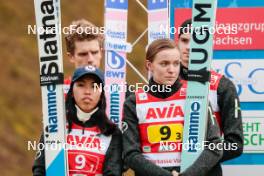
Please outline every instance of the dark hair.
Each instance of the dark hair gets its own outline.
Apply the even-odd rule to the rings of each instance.
[[[175,49],[175,48],[179,50],[178,46],[177,46],[173,40],[169,39],[158,39],[154,41],[153,41],[148,47],[146,54],[146,60],[151,61],[149,62],[153,62],[154,58],[156,55],[158,53],[163,50],[168,49]]]
[[[183,34],[187,33],[191,33],[191,31],[192,19],[188,19],[186,20],[181,24],[179,33],[178,38]]]
[[[95,124],[97,125],[100,130],[102,134],[107,135],[107,136],[112,134],[115,130],[118,127],[111,121],[110,121],[106,114],[106,101],[105,94],[102,87],[102,91],[100,99],[97,105],[98,109],[96,113],[97,115],[95,120]],[[68,133],[70,133],[72,128],[72,123],[78,119],[77,116],[77,111],[75,105],[76,103],[73,94],[73,87],[74,83],[71,83],[71,85],[66,97],[66,116],[68,123]]]

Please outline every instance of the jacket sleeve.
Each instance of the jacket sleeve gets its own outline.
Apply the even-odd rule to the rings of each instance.
[[[128,97],[124,104],[124,118],[123,120],[126,127],[123,130],[123,149],[124,161],[126,165],[135,171],[136,175],[155,176],[172,176],[171,172],[168,171],[156,165],[145,158],[142,154],[141,148],[140,147],[140,143],[138,125],[138,119],[136,115],[136,111],[135,96],[133,93],[132,95]]]
[[[219,162],[221,158],[223,153],[221,147],[217,148],[218,144],[222,144],[220,137],[220,130],[217,122],[213,114],[211,113],[213,112],[211,106],[209,106],[208,113],[208,122],[207,127],[206,142],[204,146],[204,149],[201,154],[193,164],[183,172],[179,174],[181,175],[179,176],[204,176]],[[209,146],[215,146],[213,149],[208,147]]]
[[[32,170],[33,174],[33,176],[43,176],[47,175],[45,173],[45,149],[43,148],[42,150],[38,150],[36,153],[35,160],[33,164]],[[39,143],[45,144],[44,143],[44,139],[43,132],[40,138]]]
[[[224,150],[223,156],[221,160],[221,161],[225,161],[237,157],[242,154],[243,150],[243,132],[240,105],[239,99],[234,84],[230,80],[223,76],[220,81],[217,92],[218,96],[218,104],[220,109],[220,113],[222,118],[222,129],[224,136],[224,140],[223,142],[227,149],[228,150]]]
[[[122,135],[121,131],[117,128],[115,132],[112,135],[112,139],[109,147],[107,151],[105,160],[103,168],[103,175],[106,176],[121,176],[122,172]]]

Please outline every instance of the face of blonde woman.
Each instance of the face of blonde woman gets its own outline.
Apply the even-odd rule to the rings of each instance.
[[[97,84],[95,78],[90,76],[83,76],[85,77],[81,78],[74,83],[73,88],[73,95],[76,103],[79,108],[83,111],[88,113],[95,109],[100,99],[101,93],[101,91],[99,87],[100,85]]]
[[[172,49],[165,49],[156,54],[156,55],[153,60],[153,62],[147,61],[147,67],[148,69],[151,73],[154,81],[158,83],[158,84],[169,85],[173,85],[177,79],[179,75],[180,69],[180,53],[178,49],[176,48]]]

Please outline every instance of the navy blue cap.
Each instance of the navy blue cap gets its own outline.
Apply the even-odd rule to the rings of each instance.
[[[94,67],[94,66],[88,65],[90,66],[81,67],[77,68],[74,72],[72,77],[72,81],[73,83],[83,76],[86,75],[93,75],[99,78],[99,79],[104,85],[104,75],[102,71],[97,68]]]

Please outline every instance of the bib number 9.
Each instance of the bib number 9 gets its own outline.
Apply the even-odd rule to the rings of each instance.
[[[75,158],[76,167],[75,165],[76,169],[83,169],[85,166],[86,160],[84,155],[77,155]]]
[[[77,173],[75,172],[81,172],[94,173],[98,163],[99,163],[99,158],[97,156],[85,153],[79,152],[68,152],[69,156],[68,154],[69,166],[69,172],[74,171],[76,175]]]
[[[147,129],[148,139],[150,143],[158,143],[162,141],[167,142],[178,142],[182,141],[182,135],[183,125],[181,124],[169,124],[167,125],[150,125]]]

